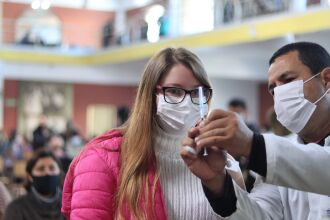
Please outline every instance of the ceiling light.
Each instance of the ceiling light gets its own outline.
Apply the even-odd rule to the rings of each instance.
[[[46,0],[45,0],[43,1],[42,1],[41,5],[41,9],[46,10],[48,10],[49,9],[51,4],[50,5],[50,1]]]
[[[40,9],[41,3],[39,0],[34,0],[33,2],[32,0],[31,7],[31,8],[35,10]]]

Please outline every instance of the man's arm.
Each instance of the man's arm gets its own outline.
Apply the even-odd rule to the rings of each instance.
[[[254,134],[252,144],[248,168],[256,172],[260,175],[264,177],[264,181],[268,183],[296,189],[303,191],[307,191],[321,194],[330,195],[330,188],[328,187],[330,183],[330,173],[327,169],[330,165],[330,148],[326,146],[322,147],[316,144],[310,144],[306,145],[293,142],[291,140],[273,135],[268,134],[262,135]]]
[[[204,185],[203,184],[203,189],[206,196],[213,210],[219,215],[225,217],[227,217],[233,214],[236,210],[236,206],[237,200],[232,180],[229,174],[227,173],[226,175],[223,192],[221,196],[219,196],[215,194],[209,189]]]
[[[217,196],[204,186],[203,186],[205,194],[214,212],[224,219],[235,220],[250,220],[261,219],[265,220],[276,219],[283,219],[283,207],[280,193],[278,187],[273,185],[265,184],[260,181],[260,177],[258,177],[255,186],[250,194],[241,188],[233,181],[229,175],[227,175],[223,193],[221,196]]]
[[[253,135],[252,144],[249,160],[248,164],[247,169],[252,170],[260,175],[264,177],[266,177],[267,171],[267,165],[266,148],[264,138],[262,135],[254,133]]]
[[[250,163],[261,163],[265,165],[258,166],[253,166],[250,164],[249,168],[264,176],[266,182],[277,185],[321,194],[330,195],[330,173],[328,170],[330,166],[330,146],[321,147],[316,144],[310,144],[306,145],[295,143],[285,138],[272,135],[262,135],[265,143],[265,149],[262,144],[253,144],[254,135],[250,129],[248,129],[243,120],[237,114],[218,109],[211,112],[207,118],[203,121],[199,127],[199,134],[195,139],[197,152],[199,152],[204,148],[216,148],[227,150],[230,155],[237,156],[244,156],[250,159]],[[265,161],[265,153],[257,154],[262,151],[266,152],[266,163],[261,161]],[[266,165],[266,171],[264,168]]]
[[[330,170],[329,172],[330,164],[330,146],[326,146],[322,147],[317,144],[307,144],[307,145],[295,143],[285,138],[279,137],[278,136],[265,134],[263,135],[265,142],[267,159],[267,174],[265,180],[268,183],[297,189],[303,191],[307,191],[321,194],[330,195]]]

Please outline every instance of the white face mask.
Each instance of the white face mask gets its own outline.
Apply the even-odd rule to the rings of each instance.
[[[303,80],[299,80],[295,81],[279,86],[274,89],[274,108],[279,122],[292,132],[299,133],[306,125],[314,112],[316,108],[316,105],[330,90],[329,88],[318,100],[313,103],[308,100],[304,97],[304,83],[308,82],[321,73],[318,73],[310,78],[304,82]]]
[[[200,119],[199,105],[193,104],[188,94],[182,102],[177,104],[173,104],[167,103],[164,99],[163,95],[158,95],[157,114],[162,127],[166,132],[173,133],[180,133],[187,132],[191,128],[195,126]],[[208,112],[207,105],[203,105],[206,107],[205,112]]]

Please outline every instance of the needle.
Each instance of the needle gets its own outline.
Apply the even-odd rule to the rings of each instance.
[[[206,115],[205,110],[205,98],[203,94],[203,87],[201,86],[198,87],[199,103],[199,109],[201,120],[204,120]],[[204,150],[203,156],[207,156],[208,155],[207,150],[205,147]]]

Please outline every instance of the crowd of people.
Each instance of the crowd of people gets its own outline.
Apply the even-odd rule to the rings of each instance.
[[[79,152],[70,148],[82,148],[86,141],[79,133],[77,129],[68,124],[66,131],[62,133],[57,133],[47,125],[47,121],[45,116],[41,116],[39,124],[35,129],[31,135],[31,140],[27,137],[13,130],[8,139],[2,131],[0,141],[0,155],[2,170],[0,191],[0,219],[12,220],[15,219],[60,219],[61,193],[64,178],[72,159],[75,155],[70,154],[70,152]],[[74,145],[78,138],[80,146]]]
[[[39,124],[33,131],[30,139],[13,129],[8,139],[3,131],[0,134],[0,157],[2,164],[0,186],[0,220],[39,220],[49,219],[56,220],[65,219],[61,212],[61,206],[63,182],[67,171],[72,160],[81,150],[89,140],[84,137],[72,121],[68,121],[64,132],[58,133],[48,125],[46,115],[40,115]],[[117,125],[120,126],[127,120],[129,113],[129,108],[126,106],[119,106],[117,114]]]

